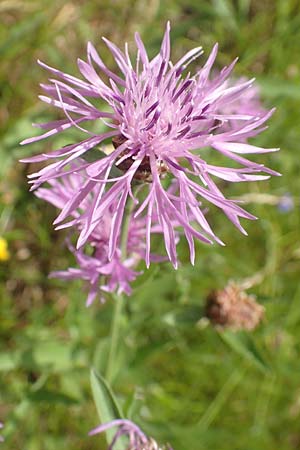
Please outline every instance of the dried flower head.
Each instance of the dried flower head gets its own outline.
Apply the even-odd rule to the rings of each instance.
[[[135,65],[130,58],[127,43],[123,52],[113,43],[103,38],[120,70],[120,74],[113,73],[104,63],[90,42],[87,48],[87,61],[78,60],[78,67],[84,79],[78,78],[38,62],[51,73],[50,84],[41,85],[47,95],[40,96],[41,100],[64,111],[65,119],[36,125],[45,131],[43,135],[25,140],[22,144],[36,142],[74,127],[86,134],[86,140],[22,161],[51,161],[48,166],[30,176],[33,189],[45,182],[65,175],[75,170],[68,165],[80,157],[84,158],[76,171],[83,173],[83,181],[73,198],[64,206],[55,223],[60,224],[76,211],[86,196],[94,190],[95,199],[81,217],[74,220],[81,222],[81,229],[77,244],[78,248],[85,244],[106,215],[112,203],[117,206],[114,224],[110,229],[109,254],[111,259],[117,250],[116,238],[122,225],[127,199],[132,198],[136,205],[135,217],[145,215],[146,250],[145,255],[146,265],[150,265],[151,228],[154,216],[158,218],[164,237],[166,251],[171,262],[177,268],[176,238],[173,225],[175,221],[181,226],[189,245],[191,263],[195,259],[194,237],[206,243],[222,242],[214,233],[203,213],[203,201],[210,203],[222,210],[229,219],[242,233],[247,234],[240,222],[240,218],[255,219],[253,215],[242,209],[235,201],[226,199],[213,179],[218,178],[231,182],[263,180],[278,173],[248,159],[244,155],[277,151],[251,145],[245,142],[265,129],[265,123],[274,111],[266,112],[260,108],[246,111],[239,101],[251,92],[253,79],[232,84],[229,78],[236,61],[213,76],[211,70],[217,55],[218,45],[214,46],[205,64],[193,75],[186,70],[190,63],[203,54],[202,46],[190,51],[174,64],[170,60],[170,26],[168,22],[159,53],[150,60],[139,34],[135,34],[137,53]],[[113,140],[114,150],[108,155],[91,163],[87,160],[88,153],[96,146],[109,139]],[[217,153],[233,161],[238,167],[225,167],[207,163],[207,153]],[[166,189],[165,180],[177,179],[177,189],[171,193]],[[143,182],[145,192],[141,199],[133,190],[134,184]],[[94,133],[83,127],[84,123],[92,123]],[[118,175],[113,176],[111,170],[116,167],[120,168]],[[100,131],[104,122],[108,131]]]
[[[113,450],[115,446],[121,438],[126,437],[128,440],[128,447],[126,447],[126,450],[173,450],[169,445],[165,446],[159,446],[155,440],[145,435],[137,425],[132,422],[128,420],[118,419],[101,425],[90,432],[89,435],[94,435],[105,431],[116,426],[117,430],[107,450]]]
[[[253,330],[260,322],[263,318],[265,310],[263,306],[257,303],[255,298],[253,295],[249,295],[238,285],[234,283],[229,283],[224,289],[212,292],[207,299],[206,314],[213,324],[226,328],[230,328],[234,330]]]

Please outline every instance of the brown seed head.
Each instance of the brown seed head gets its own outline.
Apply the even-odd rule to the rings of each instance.
[[[224,289],[212,292],[207,299],[206,314],[212,323],[223,328],[230,328],[234,330],[252,330],[259,324],[263,317],[265,310],[263,306],[257,303],[255,298],[253,295],[249,295],[238,285],[234,283],[229,283]]]

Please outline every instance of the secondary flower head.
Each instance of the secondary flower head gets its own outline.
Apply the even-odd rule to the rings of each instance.
[[[137,425],[132,422],[128,420],[118,419],[99,426],[88,434],[93,435],[104,432],[109,429],[114,427],[118,428],[113,438],[111,443],[108,448],[108,450],[113,450],[120,440],[125,436],[128,440],[128,445],[127,450],[172,450],[171,446],[159,446],[153,439],[146,436]]]
[[[275,172],[242,156],[246,154],[271,152],[278,149],[267,149],[247,144],[247,139],[256,135],[264,129],[264,124],[274,111],[227,109],[231,105],[238,105],[240,100],[251,88],[254,80],[244,81],[232,85],[229,78],[236,61],[213,76],[211,70],[217,55],[218,45],[214,46],[205,64],[193,75],[187,71],[189,64],[204,53],[202,48],[198,47],[190,51],[174,64],[170,60],[170,26],[168,22],[159,53],[153,59],[149,58],[139,34],[135,34],[137,53],[134,64],[130,58],[127,43],[123,52],[111,42],[103,38],[120,70],[120,74],[113,73],[104,63],[90,42],[87,48],[87,61],[78,60],[78,67],[84,79],[77,78],[41,63],[53,76],[48,84],[42,86],[47,95],[39,97],[44,101],[62,110],[67,118],[58,121],[36,125],[46,131],[40,136],[28,139],[22,143],[35,142],[74,127],[86,134],[86,140],[23,161],[57,160],[30,177],[33,188],[40,186],[43,182],[63,176],[74,170],[67,165],[80,157],[84,158],[78,170],[84,175],[82,184],[72,199],[65,204],[56,221],[58,225],[73,214],[87,195],[94,189],[94,200],[79,219],[81,230],[77,244],[79,248],[85,244],[106,215],[112,203],[116,205],[116,213],[114,223],[110,230],[109,258],[113,257],[117,249],[115,237],[121,228],[127,199],[131,197],[136,204],[135,217],[144,216],[146,221],[146,265],[150,264],[151,229],[153,218],[157,217],[162,228],[167,254],[173,265],[177,267],[176,238],[173,225],[175,221],[183,230],[189,245],[192,264],[195,256],[194,237],[206,243],[217,242],[223,244],[211,228],[203,213],[202,202],[208,202],[221,209],[237,228],[246,234],[240,222],[240,218],[255,219],[235,202],[225,198],[215,182],[215,177],[232,182],[263,180]],[[111,139],[115,149],[103,158],[90,162],[89,151],[107,139]],[[238,167],[225,167],[206,162],[206,154],[214,152],[223,155],[236,163]],[[134,184],[144,182],[144,194],[142,198],[133,191]],[[165,188],[171,178],[176,178],[176,189],[171,192]],[[92,123],[94,133],[83,127],[84,123]],[[107,127],[108,131],[102,132],[101,120]],[[117,167],[119,172],[112,176],[112,169]],[[107,104],[102,110],[100,100]]]
[[[90,235],[86,245],[77,250],[68,241],[68,248],[74,255],[78,267],[69,269],[65,271],[52,272],[50,276],[68,280],[77,279],[83,280],[87,283],[89,291],[87,299],[87,306],[91,305],[98,294],[103,301],[103,292],[111,292],[131,294],[131,288],[130,284],[141,273],[134,270],[140,260],[145,257],[145,219],[133,219],[132,213],[128,215],[125,242],[122,249],[122,238],[121,233],[110,233],[111,227],[115,226],[115,222],[117,207],[117,203],[111,203],[103,219],[97,223],[97,226]],[[50,179],[48,188],[38,188],[35,193],[38,197],[61,209],[75,196],[83,181],[81,174],[74,171],[59,179]],[[95,200],[96,186],[84,199],[77,210],[73,211],[73,224],[80,232],[81,228],[80,218]],[[116,241],[116,250],[109,260],[109,251],[110,239],[112,235]],[[152,233],[162,232],[158,223],[152,225]],[[151,259],[159,261],[164,259],[156,255],[151,255]],[[76,165],[72,163],[70,168],[75,169]],[[79,166],[81,161],[76,161]]]
[[[259,117],[264,115],[268,112],[263,106],[261,102],[260,96],[260,92],[259,88],[256,84],[252,84],[247,90],[234,101],[227,103],[229,104],[222,105],[220,112],[229,116],[231,115],[232,118],[225,121],[222,126],[222,131],[229,131],[233,127],[238,126],[238,122],[233,122],[235,119],[235,115],[241,114]],[[236,79],[228,80],[228,87],[234,87],[246,82],[250,80],[246,79],[248,78],[243,77]],[[245,142],[247,141],[247,137],[240,140]]]

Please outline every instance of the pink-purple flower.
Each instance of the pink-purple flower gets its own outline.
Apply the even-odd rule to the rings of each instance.
[[[132,214],[128,211],[126,235],[122,244],[121,232],[110,234],[110,230],[114,225],[115,216],[118,206],[112,202],[105,215],[90,235],[86,244],[79,249],[75,249],[68,238],[68,247],[76,259],[77,267],[72,267],[64,271],[51,272],[50,276],[67,280],[80,279],[85,281],[89,291],[86,303],[89,307],[98,295],[104,301],[103,292],[131,295],[131,283],[141,273],[134,270],[141,259],[145,258],[145,220],[141,218],[134,218]],[[41,187],[35,191],[36,196],[52,204],[60,209],[74,197],[82,184],[83,175],[74,171],[76,164],[71,163],[72,173],[58,179],[50,179],[48,188]],[[85,211],[89,209],[95,198],[96,185],[83,200],[78,209],[72,212],[73,220],[73,226],[80,231],[81,227],[80,218],[85,215]],[[109,252],[110,239],[113,235],[116,240],[116,250],[110,259]],[[161,229],[157,221],[152,226],[151,233],[160,233]],[[150,254],[151,260],[160,261],[164,258]],[[76,161],[79,166],[82,161]]]
[[[117,419],[99,426],[90,432],[89,435],[93,435],[104,432],[111,428],[118,428],[107,450],[113,450],[120,440],[125,437],[128,441],[128,445],[125,449],[132,450],[173,450],[169,445],[165,446],[159,446],[155,440],[145,435],[142,431],[136,424],[129,420],[123,419]]]
[[[188,242],[191,262],[194,263],[195,254],[194,243],[195,238],[207,243],[223,243],[212,229],[203,212],[203,208],[208,202],[220,209],[241,232],[246,233],[240,222],[240,218],[255,219],[253,215],[245,211],[234,201],[226,198],[216,183],[216,178],[232,182],[265,180],[276,172],[248,159],[244,155],[272,152],[278,150],[258,147],[248,143],[248,139],[255,136],[265,129],[265,123],[272,114],[273,110],[267,112],[261,108],[245,108],[239,106],[253,88],[253,79],[232,84],[230,76],[236,61],[224,68],[214,76],[212,70],[218,47],[214,46],[206,62],[193,76],[188,70],[189,64],[204,53],[202,48],[198,47],[190,51],[174,64],[170,60],[170,26],[168,22],[159,53],[150,60],[139,34],[135,34],[137,53],[135,61],[131,60],[127,44],[124,51],[103,37],[119,68],[119,74],[112,72],[104,63],[90,42],[87,48],[87,61],[78,60],[78,67],[83,79],[74,77],[40,62],[41,66],[51,73],[50,83],[41,86],[47,95],[40,96],[41,100],[60,109],[65,115],[65,119],[36,125],[46,132],[39,136],[28,139],[23,143],[35,142],[72,128],[80,129],[87,137],[79,142],[23,161],[50,161],[48,166],[30,176],[33,189],[56,178],[64,178],[75,171],[81,173],[82,181],[74,195],[62,206],[62,210],[54,223],[61,224],[71,216],[67,225],[81,224],[77,246],[78,250],[88,241],[95,231],[111,212],[113,204],[113,219],[107,230],[109,237],[108,255],[111,261],[118,252],[117,238],[123,225],[126,207],[129,198],[135,203],[134,218],[142,217],[145,222],[145,259],[148,267],[150,263],[151,233],[153,221],[157,219],[162,230],[167,254],[173,265],[177,267],[176,234],[174,230],[174,222],[180,227]],[[113,141],[114,151],[90,163],[87,156],[94,147],[109,140]],[[206,156],[214,153],[219,154],[235,162],[227,167],[209,163]],[[79,208],[92,191],[93,199],[81,214]],[[167,190],[171,179],[176,179],[176,189]],[[75,169],[69,164],[80,159]],[[143,188],[136,193],[135,186],[142,184]],[[93,124],[92,132],[84,125]],[[108,131],[101,132],[104,123]],[[117,175],[112,173],[118,167]]]

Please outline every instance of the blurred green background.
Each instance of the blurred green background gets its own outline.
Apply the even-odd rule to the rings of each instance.
[[[253,142],[269,147],[281,147],[282,152],[256,158],[282,173],[283,177],[264,182],[222,186],[225,194],[232,197],[248,195],[248,210],[259,217],[259,221],[244,223],[250,237],[241,236],[222,214],[211,214],[209,218],[218,235],[226,242],[227,247],[197,245],[197,261],[194,269],[189,265],[185,243],[179,248],[183,265],[175,272],[168,263],[159,270],[153,267],[136,284],[133,296],[127,300],[121,329],[122,343],[114,368],[112,386],[126,413],[159,441],[171,443],[175,450],[275,450],[300,449],[300,244],[299,227],[300,157],[300,5],[298,0],[199,0],[195,2],[185,0],[89,1],[1,0],[0,5],[0,123],[1,129],[0,164],[0,234],[8,243],[10,258],[0,263],[1,330],[0,372],[0,421],[5,423],[3,448],[19,450],[106,449],[102,437],[87,438],[87,432],[99,423],[93,401],[89,381],[89,369],[92,364],[101,372],[105,367],[112,302],[85,309],[85,294],[80,283],[64,283],[46,278],[50,270],[66,268],[71,262],[63,247],[64,232],[53,232],[54,209],[29,193],[26,178],[36,167],[18,163],[18,159],[32,153],[56,147],[53,140],[23,148],[17,143],[34,133],[30,123],[57,117],[55,110],[48,109],[38,100],[39,82],[45,82],[47,75],[36,63],[37,58],[77,76],[76,57],[84,58],[86,41],[92,41],[109,66],[116,68],[100,38],[104,35],[122,47],[125,40],[132,44],[133,34],[138,29],[152,57],[158,49],[166,21],[172,20],[172,60],[194,47],[202,44],[206,56],[216,41],[221,45],[216,66],[220,68],[240,56],[234,75],[257,78],[265,105],[278,108],[269,122],[269,129]],[[251,277],[258,272],[262,273],[261,281],[250,290],[266,308],[265,320],[252,334],[223,332],[214,329],[203,317],[205,298],[214,289],[223,287],[230,281]],[[285,198],[291,204],[287,211],[279,207]]]

